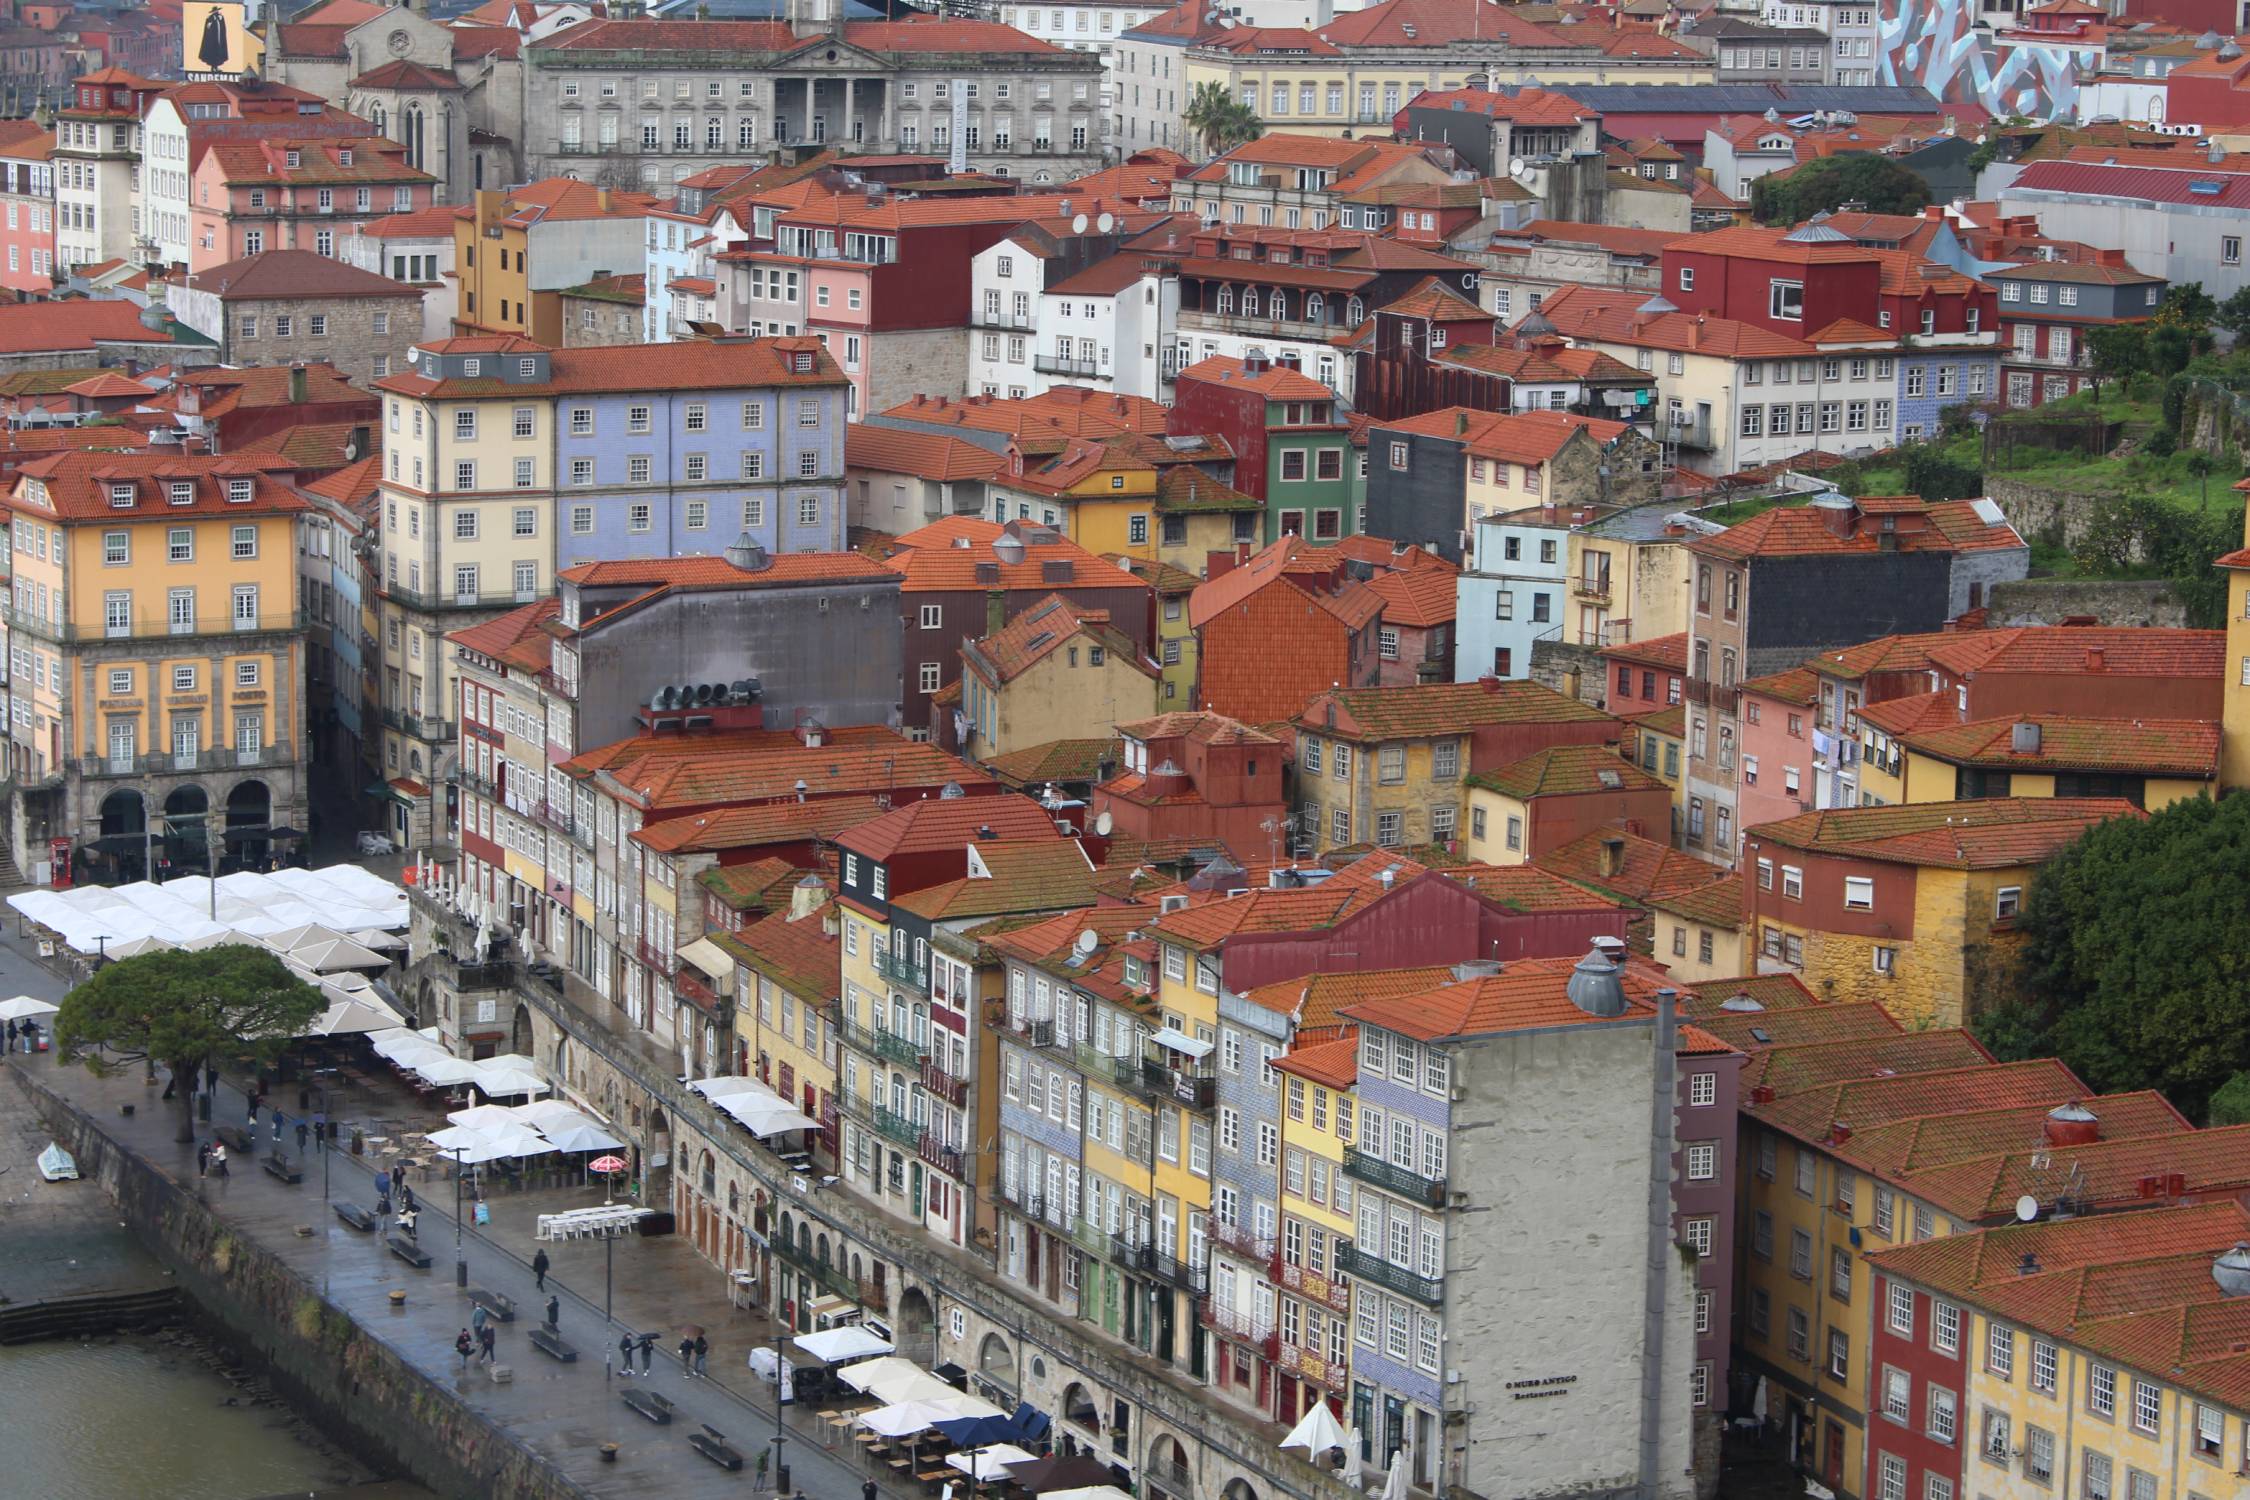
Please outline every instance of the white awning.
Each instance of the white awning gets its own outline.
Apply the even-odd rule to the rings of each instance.
[[[720,983],[731,983],[735,970],[735,960],[708,937],[699,937],[677,949],[677,956]]]
[[[1192,1058],[1200,1059],[1210,1054],[1214,1049],[1214,1043],[1198,1039],[1180,1031],[1167,1028],[1152,1032],[1149,1039],[1158,1045]]]

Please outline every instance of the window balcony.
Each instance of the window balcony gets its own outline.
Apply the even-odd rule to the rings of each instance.
[[[1109,1253],[1110,1238],[1090,1215],[1078,1218],[1072,1225],[1070,1237],[1077,1246],[1090,1255],[1100,1256]]]
[[[1348,1366],[1342,1361],[1331,1361],[1313,1350],[1285,1342],[1278,1347],[1278,1363],[1283,1370],[1319,1385],[1339,1395],[1347,1390]]]
[[[968,1089],[967,1081],[951,1075],[925,1056],[920,1062],[918,1075],[925,1090],[956,1108],[965,1106]]]
[[[1141,1064],[1141,1087],[1144,1092],[1166,1098],[1186,1108],[1209,1113],[1215,1106],[1216,1077],[1193,1073],[1144,1058]]]
[[[1574,594],[1585,599],[1607,602],[1611,595],[1611,582],[1608,574],[1596,576],[1579,576],[1572,579],[1571,587]]]
[[[1213,1244],[1258,1264],[1265,1264],[1275,1255],[1277,1246],[1273,1239],[1256,1237],[1247,1227],[1239,1224],[1226,1224],[1213,1220],[1207,1227],[1208,1236]]]
[[[962,1151],[947,1144],[933,1132],[924,1129],[917,1143],[917,1155],[926,1165],[957,1180],[965,1179],[966,1156]]]
[[[1277,1255],[1268,1263],[1267,1272],[1269,1280],[1314,1302],[1322,1304],[1338,1314],[1348,1312],[1350,1305],[1350,1284],[1341,1279],[1342,1268],[1339,1256],[1337,1277],[1323,1276],[1300,1265],[1286,1263]],[[1340,1242],[1337,1248],[1339,1252],[1346,1247]]]
[[[847,1017],[840,1023],[845,1043],[860,1051],[898,1063],[919,1072],[924,1055],[919,1047],[909,1039],[886,1030],[873,1030]]]
[[[459,739],[456,721],[424,716],[392,705],[384,705],[380,713],[381,721],[389,728],[425,741],[451,743]]]
[[[872,1107],[873,1124],[879,1133],[899,1143],[919,1150],[923,1134],[922,1129],[909,1118],[895,1113],[884,1106],[878,1105]]]
[[[1446,1199],[1446,1183],[1444,1179],[1432,1179],[1355,1148],[1347,1148],[1344,1154],[1344,1171],[1350,1176],[1402,1197],[1434,1207],[1442,1207]]]
[[[1207,1279],[1203,1268],[1189,1265],[1147,1243],[1138,1242],[1122,1235],[1112,1235],[1110,1254],[1118,1264],[1185,1290],[1197,1293],[1204,1291]]]
[[[1030,331],[1036,327],[1035,315],[1028,311],[1020,313],[986,308],[973,313],[971,322],[973,327],[1012,331]]]
[[[1715,451],[1719,445],[1714,425],[1707,416],[1684,412],[1668,413],[1659,426],[1659,439],[1682,447],[1706,451]]]
[[[1039,373],[1082,377],[1106,377],[1111,373],[1100,359],[1066,356],[1051,352],[1034,353],[1033,365]]]
[[[83,757],[71,763],[82,778],[108,778],[231,769],[248,766],[282,766],[292,763],[293,755],[282,748],[270,745],[254,749],[224,749]]]
[[[919,993],[926,993],[926,982],[922,970],[910,960],[897,957],[888,948],[876,950],[871,956],[871,963],[876,972],[900,987]]]
[[[0,616],[11,629],[41,640],[63,644],[107,640],[218,637],[261,632],[301,631],[306,624],[302,613],[291,611],[268,612],[243,615],[135,617],[128,615],[96,625],[60,624],[11,607],[0,608]]]
[[[1340,1271],[1358,1280],[1368,1282],[1434,1307],[1443,1306],[1444,1286],[1442,1280],[1425,1277],[1349,1245],[1337,1251],[1337,1263]]]
[[[1198,1319],[1202,1326],[1234,1343],[1255,1349],[1263,1357],[1270,1360],[1277,1358],[1279,1343],[1278,1332],[1270,1328],[1261,1329],[1250,1315],[1235,1309],[1219,1307],[1212,1298],[1204,1297],[1198,1301]]]
[[[997,1191],[1000,1201],[1029,1219],[1044,1220],[1046,1204],[1043,1196],[1036,1187],[1024,1182],[1013,1184],[1002,1183]]]

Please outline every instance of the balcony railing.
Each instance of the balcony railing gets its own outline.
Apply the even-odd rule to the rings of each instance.
[[[1291,336],[1324,341],[1345,329],[1338,323],[1220,312],[1198,308],[1181,307],[1177,316],[1179,329],[1218,332],[1262,333],[1274,336]],[[1243,280],[1255,280],[1256,262],[1243,262]]]
[[[920,1063],[920,1079],[925,1090],[957,1108],[965,1105],[968,1085],[966,1080],[953,1077],[925,1056]]]
[[[1213,1220],[1207,1227],[1208,1236],[1213,1244],[1256,1263],[1265,1263],[1274,1256],[1277,1246],[1273,1239],[1256,1237],[1247,1227],[1239,1224],[1227,1224]]]
[[[678,966],[677,955],[663,950],[644,937],[636,940],[637,953],[642,962],[661,973],[670,976],[677,972]]]
[[[1722,712],[1731,714],[1737,711],[1740,696],[1737,688],[1691,677],[1684,683],[1685,695],[1689,701],[1713,707]]]
[[[441,718],[423,716],[391,705],[384,705],[379,712],[382,722],[391,729],[428,741],[449,743],[458,739],[457,722]]]
[[[1340,1314],[1348,1312],[1350,1305],[1350,1287],[1348,1282],[1339,1279],[1343,1273],[1340,1254],[1338,1260],[1339,1277],[1326,1277],[1298,1265],[1286,1263],[1277,1256],[1268,1264],[1268,1279]],[[1346,1246],[1341,1243],[1337,1247],[1339,1252]]]
[[[1074,1061],[1083,1072],[1101,1081],[1107,1082],[1114,1078],[1116,1066],[1120,1059],[1086,1041],[1079,1041],[1073,1044],[1072,1055]]]
[[[1035,317],[1028,311],[1020,313],[1011,311],[1005,312],[988,308],[977,311],[971,320],[975,327],[1005,330],[1028,331],[1035,327]]]
[[[899,958],[886,947],[875,951],[870,957],[875,971],[897,985],[918,992],[926,990],[926,981],[922,971],[912,960]]]
[[[1610,575],[1604,574],[1597,576],[1579,575],[1572,580],[1572,592],[1578,596],[1607,602],[1611,593]]]
[[[1432,1179],[1355,1148],[1347,1148],[1344,1154],[1344,1169],[1347,1174],[1390,1192],[1432,1206],[1443,1206],[1446,1196],[1446,1182],[1442,1179]]]
[[[858,1050],[899,1063],[919,1071],[924,1054],[911,1040],[886,1030],[871,1029],[847,1016],[840,1023],[845,1042]]]
[[[1660,439],[1682,447],[1710,451],[1718,447],[1713,423],[1706,417],[1684,413],[1667,415],[1659,424],[1658,431]]]
[[[674,989],[679,995],[706,1011],[715,1011],[720,1005],[719,997],[710,985],[689,968],[683,966],[673,977]]]
[[[1444,1298],[1443,1282],[1394,1265],[1376,1256],[1369,1255],[1351,1245],[1338,1250],[1337,1261],[1339,1269],[1351,1277],[1378,1285],[1404,1296],[1411,1297],[1433,1307],[1442,1305]]]
[[[847,1299],[858,1300],[860,1288],[850,1275],[776,1234],[770,1242],[771,1252],[776,1258],[810,1276],[825,1290]]]
[[[878,1132],[901,1144],[919,1149],[923,1133],[921,1128],[907,1117],[895,1113],[880,1104],[872,1107],[873,1122]]]
[[[118,756],[81,757],[74,763],[80,777],[120,777],[154,774],[172,774],[239,769],[245,767],[289,765],[296,759],[293,752],[271,744],[257,749],[218,749],[190,752],[164,752]]]
[[[1323,1386],[1339,1395],[1347,1390],[1347,1365],[1341,1361],[1330,1361],[1315,1351],[1292,1344],[1278,1344],[1278,1362],[1283,1370]]]
[[[998,1196],[1001,1201],[1026,1217],[1036,1220],[1043,1219],[1046,1205],[1042,1193],[1029,1183],[1020,1181],[1014,1184],[1002,1183],[999,1188]]]
[[[1070,1236],[1073,1242],[1090,1255],[1099,1256],[1109,1253],[1109,1237],[1091,1215],[1078,1217],[1072,1226]]]
[[[1174,1103],[1202,1112],[1209,1112],[1215,1105],[1216,1077],[1195,1074],[1144,1058],[1141,1066],[1142,1084],[1147,1091],[1169,1098]]]
[[[1209,1296],[1198,1301],[1198,1318],[1202,1326],[1233,1342],[1252,1348],[1269,1360],[1276,1358],[1279,1346],[1278,1331],[1271,1328],[1260,1328],[1250,1315],[1235,1309],[1221,1307]]]
[[[957,1179],[964,1178],[966,1157],[962,1151],[948,1144],[933,1132],[924,1129],[917,1143],[917,1154],[923,1162],[937,1170]]]
[[[95,625],[59,624],[11,607],[0,608],[0,615],[12,629],[45,641],[71,643],[110,640],[213,637],[252,633],[303,630],[304,616],[296,611],[267,612],[241,617],[229,615],[174,619],[167,617],[128,617]]]
[[[1033,359],[1034,369],[1041,373],[1087,377],[1106,376],[1109,372],[1101,359],[1066,356],[1050,352],[1035,352]]]
[[[381,585],[379,593],[404,607],[433,612],[478,609],[507,609],[543,598],[544,594],[537,590],[474,591],[466,590],[426,591],[394,583]]]
[[[1123,1235],[1111,1235],[1111,1256],[1119,1264],[1186,1290],[1199,1293],[1205,1289],[1207,1277],[1203,1268],[1190,1265],[1148,1243],[1137,1242]]]

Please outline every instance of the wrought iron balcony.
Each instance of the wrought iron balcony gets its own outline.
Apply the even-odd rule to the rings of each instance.
[[[1063,355],[1052,352],[1039,352],[1034,354],[1033,362],[1035,370],[1041,373],[1083,377],[1095,377],[1107,374],[1102,359]]]
[[[1260,1238],[1244,1225],[1223,1223],[1214,1219],[1207,1225],[1207,1234],[1212,1243],[1253,1262],[1263,1264],[1273,1258],[1277,1248],[1276,1241],[1270,1237]]]
[[[1078,1217],[1072,1226],[1070,1238],[1082,1249],[1090,1255],[1101,1256],[1109,1253],[1110,1236],[1105,1233],[1091,1215]]]
[[[954,1077],[925,1056],[920,1062],[919,1077],[925,1090],[957,1108],[965,1105],[968,1086],[967,1080]]]
[[[845,1042],[856,1049],[903,1065],[919,1072],[923,1058],[922,1050],[909,1039],[886,1030],[871,1029],[847,1016],[841,1020],[841,1030]]]
[[[1597,576],[1577,575],[1571,581],[1572,592],[1581,597],[1605,602],[1611,595],[1611,581],[1608,573]]]
[[[895,1113],[881,1105],[875,1105],[872,1110],[873,1121],[878,1132],[901,1144],[914,1148],[919,1152],[923,1133],[922,1129],[909,1118]]]
[[[1295,1292],[1340,1314],[1348,1312],[1350,1305],[1350,1285],[1341,1279],[1323,1276],[1298,1265],[1287,1264],[1277,1254],[1268,1265],[1268,1279],[1288,1290]],[[1340,1253],[1338,1259],[1339,1278],[1342,1273]],[[1345,1242],[1337,1245],[1339,1253],[1345,1246]]]
[[[1198,1319],[1203,1326],[1229,1341],[1253,1348],[1266,1359],[1276,1359],[1279,1346],[1278,1332],[1271,1328],[1261,1329],[1249,1315],[1233,1308],[1222,1308],[1209,1296],[1198,1300]]]
[[[1145,1090],[1187,1108],[1203,1112],[1210,1112],[1215,1106],[1216,1077],[1209,1075],[1197,1074],[1145,1059],[1141,1062],[1141,1082]]]
[[[1201,1292],[1208,1281],[1204,1269],[1190,1265],[1148,1243],[1138,1242],[1124,1235],[1111,1235],[1111,1257],[1119,1264],[1192,1292]]]
[[[962,1151],[945,1143],[935,1132],[923,1130],[917,1143],[917,1155],[927,1165],[956,1179],[965,1177],[965,1164],[967,1159]]]
[[[895,957],[888,948],[879,948],[872,955],[872,966],[876,972],[895,984],[919,993],[926,991],[926,980],[921,969],[910,960]]]
[[[1355,1148],[1347,1148],[1344,1154],[1344,1170],[1349,1175],[1395,1194],[1433,1206],[1443,1206],[1446,1196],[1445,1179],[1432,1179]]]
[[[1340,1395],[1347,1390],[1347,1365],[1342,1361],[1331,1361],[1316,1351],[1296,1345],[1283,1343],[1278,1346],[1278,1362],[1284,1371],[1321,1385]]]
[[[1012,1185],[1004,1182],[1000,1185],[998,1196],[1000,1200],[1027,1218],[1038,1220],[1044,1218],[1045,1200],[1040,1191],[1029,1183],[1019,1182]]]
[[[1368,1255],[1353,1245],[1338,1249],[1336,1258],[1339,1270],[1355,1279],[1368,1282],[1434,1307],[1442,1305],[1444,1298],[1443,1282],[1394,1265],[1380,1257]]]

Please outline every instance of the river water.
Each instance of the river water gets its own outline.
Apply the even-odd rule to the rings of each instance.
[[[226,1376],[195,1344],[122,1336],[113,1341],[41,1343],[0,1349],[0,1463],[6,1464],[0,1492],[54,1500],[237,1500],[284,1495],[408,1496],[425,1492],[394,1486],[357,1490],[369,1477],[356,1462],[325,1444],[283,1405],[258,1401]]]

